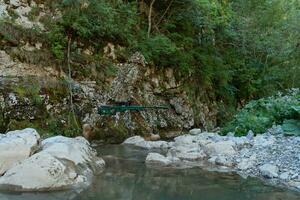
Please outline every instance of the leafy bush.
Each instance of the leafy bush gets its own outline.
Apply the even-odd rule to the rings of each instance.
[[[176,45],[167,37],[163,35],[158,35],[148,39],[143,42],[140,43],[138,47],[140,51],[144,54],[145,58],[149,61],[153,61],[156,64],[161,67],[169,66],[172,64],[172,60],[174,59],[176,55],[175,53],[177,52]]]
[[[300,94],[299,89],[294,89],[289,91],[286,95],[280,94],[280,93],[274,96],[257,100],[250,101],[234,118],[234,120],[226,124],[222,131],[225,135],[228,132],[234,132],[238,136],[247,134],[248,131],[251,130],[258,134],[264,132],[274,124],[279,124],[283,123],[287,119],[300,119],[299,114],[300,98]]]
[[[71,38],[74,41],[79,41],[84,44],[93,46],[97,49],[102,48],[106,41],[114,41],[114,43],[127,44],[131,42],[134,32],[133,27],[136,23],[136,8],[134,4],[117,1],[115,3],[105,0],[93,0],[85,2],[74,0],[64,0],[59,6],[63,12],[61,16],[50,30],[49,37],[52,51],[57,58],[62,59],[64,51],[66,50],[67,44],[67,38]]]

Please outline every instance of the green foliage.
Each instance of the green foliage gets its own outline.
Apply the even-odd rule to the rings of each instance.
[[[51,50],[54,55],[57,58],[61,60],[64,58],[64,49],[66,48],[67,44],[67,39],[64,33],[63,32],[63,28],[59,26],[54,26],[50,33],[48,35],[49,40],[50,44]]]
[[[149,39],[147,36],[149,7],[151,1],[93,0],[65,0],[55,2],[55,7],[62,11],[62,17],[49,26],[49,41],[53,54],[62,61],[66,58],[67,41],[71,38],[71,57],[80,49],[91,47],[95,50],[95,54],[101,55],[104,46],[109,42],[120,45],[125,49],[121,57],[125,57],[138,49],[144,54],[148,62],[154,64],[157,68],[172,67],[178,79],[182,80],[191,96],[205,96],[206,101],[214,101],[221,109],[218,116],[219,124],[223,124],[230,118],[237,107],[242,106],[252,99],[258,99],[286,89],[300,87],[300,55],[300,30],[299,26],[300,8],[299,1],[295,0],[288,1],[282,0],[231,0],[227,1],[219,0],[183,0],[179,1],[165,0],[156,0],[153,6],[152,21],[152,27]],[[242,118],[257,125],[257,132],[261,132],[276,119],[269,118],[268,114],[254,115],[243,114]],[[114,76],[114,69],[102,65],[96,67],[98,71],[109,76]],[[246,124],[239,132],[243,133],[249,128]],[[86,75],[90,71],[81,69],[82,74]],[[101,63],[110,63],[105,61]]]
[[[287,95],[280,94],[270,97],[257,100],[250,101],[234,118],[234,120],[226,124],[222,131],[225,134],[229,132],[235,132],[236,135],[245,135],[250,130],[251,130],[258,134],[264,132],[274,124],[281,124],[284,120],[289,119],[300,119],[299,114],[297,109],[300,104],[300,94],[299,90],[290,90]],[[285,123],[284,127],[291,131],[295,126],[295,125]]]
[[[14,92],[19,96],[21,97],[25,97],[29,98],[32,102],[33,104],[37,105],[41,105],[43,102],[43,100],[39,94],[41,89],[40,85],[37,85],[32,83],[32,84],[22,86],[18,86],[14,88]]]
[[[167,37],[163,35],[157,35],[148,39],[147,39],[139,44],[139,50],[144,53],[143,54],[148,61],[152,61],[156,64],[161,67],[172,66],[172,64],[176,64],[176,60],[173,59],[176,57],[177,50],[176,45]]]
[[[57,117],[50,116],[46,121],[47,128],[48,132],[52,134],[53,135],[61,135],[71,137],[77,136],[81,134],[81,130],[78,126],[76,116],[74,116],[74,114],[70,112],[68,112],[62,116]]]
[[[43,119],[27,120],[18,120],[12,119],[6,124],[1,124],[1,122],[5,121],[1,121],[1,117],[0,115],[0,130],[4,131],[9,130],[18,130],[30,127],[33,128],[37,129],[40,134],[44,137],[52,136],[57,135],[61,135],[70,137],[74,137],[82,134],[81,129],[81,128],[78,127],[77,122],[73,121],[75,120],[74,115],[70,112],[66,112],[66,113],[60,116],[47,116],[45,115]]]
[[[67,48],[66,38],[70,37],[74,40],[78,40],[87,45],[92,45],[97,49],[102,48],[106,41],[113,41],[116,43],[128,45],[132,41],[134,32],[133,27],[136,23],[136,6],[131,3],[124,3],[120,1],[111,2],[106,0],[79,1],[75,0],[64,0],[59,6],[63,11],[62,18],[58,20],[50,31],[49,36],[50,42],[52,47],[52,51],[57,58],[62,59],[64,50]]]
[[[28,18],[33,21],[34,19],[35,21],[35,18],[39,16],[40,12],[40,7],[38,6],[34,6],[34,8],[33,6],[28,14]]]

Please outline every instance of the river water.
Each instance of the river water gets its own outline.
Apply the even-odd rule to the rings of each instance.
[[[43,193],[0,194],[0,200],[72,200],[167,200],[296,200],[300,200],[300,194],[286,189],[273,187],[265,184],[258,179],[253,178],[243,179],[238,175],[226,173],[204,171],[198,168],[188,169],[182,169],[160,168],[155,169],[146,167],[144,162],[148,151],[128,146],[114,145],[102,146],[97,148],[98,152],[106,160],[106,168],[104,172],[95,178],[93,185],[82,192],[74,191]]]

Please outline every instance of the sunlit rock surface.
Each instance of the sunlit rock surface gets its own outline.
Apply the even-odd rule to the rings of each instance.
[[[0,137],[0,176],[4,173],[10,168],[29,157],[31,155],[38,149],[40,137],[38,133],[33,129],[28,128],[28,129],[13,131],[6,133],[8,134],[2,135]]]
[[[5,175],[0,176],[0,190],[19,191],[43,191],[58,190],[74,188],[82,188],[88,186],[91,182],[94,175],[100,173],[105,165],[104,160],[98,157],[96,152],[91,148],[89,142],[82,137],[70,138],[59,136],[46,139],[40,145],[38,141],[39,137],[38,133],[33,129],[23,129],[25,130],[10,132],[0,138],[0,148],[6,149],[0,152],[1,160],[1,168]],[[35,152],[39,147],[39,152],[35,154]],[[16,162],[12,164],[11,159]]]

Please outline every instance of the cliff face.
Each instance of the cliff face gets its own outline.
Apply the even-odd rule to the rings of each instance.
[[[50,51],[42,19],[43,16],[56,15],[48,10],[46,5],[33,1],[14,0],[0,3],[0,14],[2,18],[0,25],[0,132],[4,132],[10,129],[21,128],[31,126],[41,129],[45,133],[71,135],[80,134],[80,128],[82,124],[87,123],[92,124],[94,137],[108,140],[112,142],[118,142],[132,134],[146,135],[152,133],[158,133],[164,137],[173,137],[194,126],[201,126],[206,129],[213,128],[216,124],[216,109],[213,102],[208,99],[204,101],[200,94],[197,98],[189,96],[183,86],[183,81],[177,79],[172,68],[159,69],[152,65],[146,63],[145,58],[138,52],[134,54],[127,60],[121,61],[117,59],[116,47],[110,43],[103,49],[101,55],[97,55],[92,49],[84,47],[78,52],[71,54],[70,61],[72,69],[72,81],[67,78],[66,62],[56,60]],[[171,108],[167,110],[127,111],[111,116],[101,116],[97,114],[97,106],[102,105],[112,105],[126,102],[135,105],[165,105]],[[29,14],[36,7],[41,8],[39,13],[32,21]],[[100,60],[110,60],[110,64],[102,65],[100,69],[97,64]],[[70,87],[72,92],[74,111],[70,108]]]

